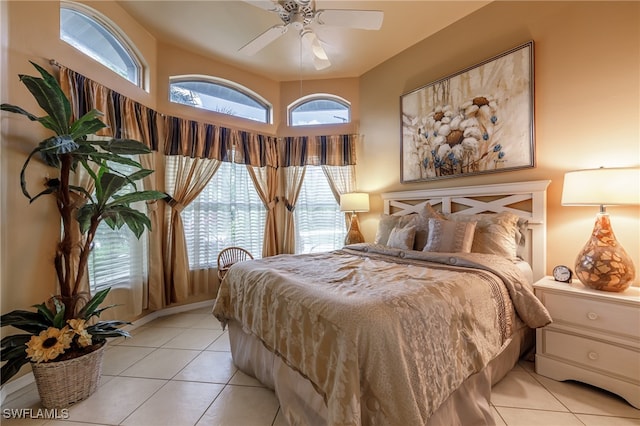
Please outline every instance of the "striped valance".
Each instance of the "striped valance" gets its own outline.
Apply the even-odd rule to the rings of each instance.
[[[341,166],[356,165],[356,135],[333,135],[331,136],[315,136],[287,137],[279,139],[279,165],[284,167],[293,166],[316,165]]]
[[[139,140],[156,152],[162,145],[165,155],[180,155],[195,158],[204,158],[249,165],[259,167],[279,167],[313,165],[344,166],[356,164],[356,135],[311,136],[278,138],[273,136],[170,116],[165,116],[91,80],[65,67],[60,66],[60,79],[62,88],[70,97],[74,114],[79,117],[92,109],[96,109],[104,113],[103,120],[108,127],[97,134],[117,138],[127,138]],[[160,142],[158,127],[163,125],[164,143]]]
[[[151,109],[95,82],[65,67],[60,66],[60,83],[63,90],[71,100],[73,114],[78,118],[82,116],[94,108],[104,114],[101,119],[108,127],[96,133],[102,136],[109,136],[115,138],[125,138],[137,140],[145,144],[153,150],[157,150],[159,141],[158,128],[158,113]]]

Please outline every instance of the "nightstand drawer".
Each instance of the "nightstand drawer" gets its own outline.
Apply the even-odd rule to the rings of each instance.
[[[543,354],[563,359],[572,363],[578,363],[587,368],[601,370],[605,372],[628,378],[640,384],[640,353],[632,350],[602,342],[572,335],[543,329]]]
[[[592,300],[572,295],[563,295],[550,292],[545,292],[543,303],[550,313],[554,322],[562,322],[595,329],[609,333],[622,334],[640,340],[640,308],[601,301]]]

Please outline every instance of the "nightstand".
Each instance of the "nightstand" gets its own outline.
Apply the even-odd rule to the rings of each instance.
[[[640,409],[640,288],[632,286],[622,293],[614,293],[589,289],[576,280],[570,284],[557,282],[551,277],[545,277],[534,284],[535,293],[549,311],[553,320],[552,324],[536,330],[536,346],[535,369],[538,374],[560,381],[567,380],[574,380],[590,384],[618,394],[635,407]]]

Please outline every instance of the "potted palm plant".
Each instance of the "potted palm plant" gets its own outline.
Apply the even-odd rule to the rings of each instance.
[[[85,291],[83,285],[93,241],[99,224],[104,222],[115,230],[125,225],[139,238],[151,225],[148,217],[130,205],[135,202],[163,198],[164,194],[157,191],[136,190],[136,182],[154,172],[144,168],[130,156],[150,153],[150,149],[140,142],[128,139],[94,140],[87,138],[107,126],[98,118],[103,114],[95,109],[75,120],[69,102],[56,79],[43,68],[32,62],[42,77],[19,75],[20,79],[47,115],[39,117],[15,105],[5,104],[0,105],[1,110],[23,115],[52,131],[53,135],[39,143],[26,159],[21,171],[20,181],[22,193],[32,202],[44,195],[54,196],[62,225],[61,237],[55,250],[54,263],[59,288],[49,300],[33,306],[34,311],[16,310],[0,316],[1,327],[12,326],[24,332],[3,337],[0,346],[1,361],[5,362],[1,369],[1,384],[6,383],[26,363],[31,363],[43,406],[50,408],[65,406],[89,396],[95,389],[100,373],[102,355],[107,338],[129,336],[122,326],[128,322],[116,320],[99,320],[100,313],[114,305],[100,307],[109,292],[108,288],[92,295]],[[32,196],[27,187],[25,170],[36,154],[49,166],[57,169],[56,177],[48,177],[39,193]],[[70,177],[82,168],[89,176],[93,190],[73,183]],[[122,174],[112,167],[117,163],[133,167],[136,171],[130,174]],[[80,367],[93,364],[93,371],[80,372]],[[122,189],[130,186],[133,190],[123,193]]]

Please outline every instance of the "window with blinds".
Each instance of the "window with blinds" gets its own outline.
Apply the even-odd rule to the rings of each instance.
[[[137,285],[146,281],[147,271],[147,234],[146,230],[138,240],[131,230],[126,226],[113,230],[103,221],[98,227],[89,259],[88,266],[90,287],[92,294],[107,287],[131,287],[133,282]],[[137,170],[133,167],[117,163],[109,163],[112,168],[124,174],[130,174]],[[133,208],[143,211],[146,207],[144,202],[131,204]],[[118,194],[128,193],[134,190],[132,186],[128,184]],[[141,189],[142,181],[137,181],[136,185]]]
[[[294,213],[294,217],[296,228],[296,253],[307,253],[327,251],[342,248],[346,232],[344,213],[340,212],[339,206],[334,197],[321,166],[307,166],[304,178]]]
[[[217,268],[217,255],[223,249],[230,246],[240,246],[250,251],[255,258],[261,257],[266,217],[266,210],[255,189],[245,165],[224,162],[202,192],[181,212],[188,251],[189,266],[191,270]],[[167,179],[174,179],[175,173],[172,169],[171,162],[167,162]],[[170,182],[168,188],[174,185]]]

